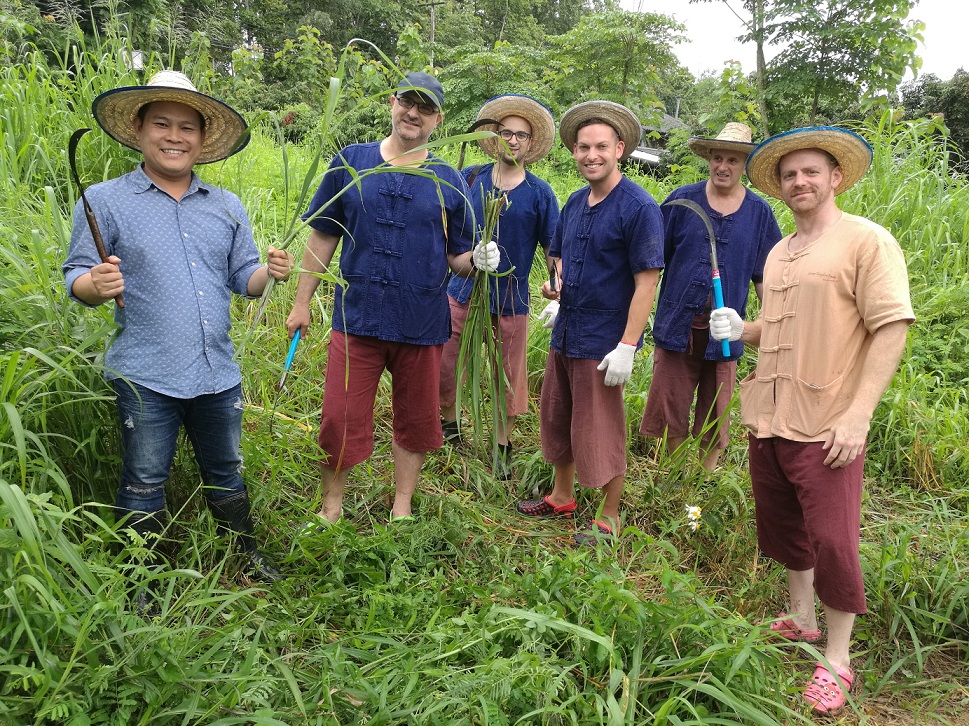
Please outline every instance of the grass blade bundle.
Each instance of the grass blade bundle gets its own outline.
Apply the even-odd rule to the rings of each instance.
[[[482,426],[486,410],[490,410],[492,424],[491,451],[493,461],[498,460],[498,427],[506,427],[506,389],[507,379],[504,373],[498,327],[494,325],[491,309],[492,290],[497,274],[478,269],[475,274],[466,321],[459,340],[459,349],[455,373],[458,382],[456,401],[459,422],[463,403],[468,402],[472,424],[472,437],[479,449],[483,448],[485,438]],[[507,196],[494,190],[484,198],[484,213],[480,235],[481,243],[498,242],[498,224],[502,213],[508,202]],[[510,274],[511,269],[501,275]]]

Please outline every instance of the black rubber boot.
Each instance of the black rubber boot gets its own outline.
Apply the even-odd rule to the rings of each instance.
[[[512,478],[513,472],[511,465],[512,447],[510,443],[504,444],[498,443],[498,452],[496,464],[494,471],[495,477],[502,481],[507,481]]]
[[[282,576],[258,550],[254,534],[254,529],[247,492],[243,491],[219,500],[208,500],[209,507],[216,521],[219,532],[224,536],[231,533],[235,536],[237,548],[245,557],[245,564],[243,568],[243,575],[252,581],[266,583],[278,581]]]
[[[461,435],[459,431],[457,420],[449,421],[442,419],[442,432],[445,442],[453,445],[457,445],[461,443]]]

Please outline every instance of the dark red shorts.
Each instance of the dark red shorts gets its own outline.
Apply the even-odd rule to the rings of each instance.
[[[686,438],[691,432],[690,425],[691,411],[693,415],[692,435],[701,439],[706,447],[713,441],[716,448],[725,449],[729,442],[729,408],[736,381],[737,361],[705,361],[704,356],[709,338],[709,329],[692,329],[691,343],[686,352],[675,352],[656,347],[654,351],[652,379],[641,425],[639,431],[645,436],[660,438],[665,435],[676,438]],[[692,412],[695,392],[696,396],[695,412]]]
[[[847,467],[834,470],[822,464],[827,455],[820,442],[796,442],[780,438],[759,438],[749,435],[749,463],[756,509],[758,540],[761,552],[795,572],[814,569],[814,588],[822,603],[840,611],[858,614],[867,613],[859,553],[861,500],[864,463],[864,452]]]
[[[626,420],[622,386],[605,386],[605,373],[596,369],[601,361],[563,357],[550,349],[542,387],[540,410],[540,433],[543,454],[546,460],[554,464],[575,463],[579,486],[589,488],[600,488],[626,471]]]
[[[333,469],[346,469],[364,461],[372,454],[374,445],[374,403],[381,375],[385,369],[390,372],[392,381],[393,439],[400,447],[413,452],[425,452],[439,449],[443,444],[439,415],[438,387],[442,345],[426,346],[382,341],[376,338],[353,336],[332,329],[328,351],[320,430],[318,441],[324,453],[322,464]]]
[[[527,363],[526,357],[527,347],[528,315],[500,316],[492,315],[492,328],[501,345],[502,365],[508,384],[506,388],[506,415],[515,416],[527,413],[528,407]],[[459,339],[468,315],[469,304],[462,304],[449,296],[452,336],[445,344],[441,364],[440,398],[442,405],[449,406],[455,403],[457,386],[455,369],[459,351]]]

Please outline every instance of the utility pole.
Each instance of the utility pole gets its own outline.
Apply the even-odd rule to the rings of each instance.
[[[435,28],[436,22],[435,7],[446,4],[444,0],[434,0],[427,2],[418,4],[418,7],[429,7],[430,17],[430,34],[429,41],[431,49],[430,50],[430,64],[433,69],[434,65],[434,56]]]

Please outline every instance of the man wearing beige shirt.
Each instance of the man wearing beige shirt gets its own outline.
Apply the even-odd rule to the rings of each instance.
[[[855,616],[867,612],[859,555],[861,494],[866,437],[874,409],[892,379],[904,349],[908,324],[914,321],[903,254],[892,234],[869,220],[841,212],[834,198],[862,178],[872,160],[871,148],[859,135],[837,127],[814,127],[786,132],[767,139],[748,157],[747,174],[755,188],[784,201],[793,212],[796,231],[775,246],[765,263],[763,307],[759,319],[745,323],[733,309],[722,308],[711,313],[711,337],[754,344],[759,350],[756,370],[741,383],[742,420],[749,431],[749,454],[759,545],[763,553],[787,567],[790,613],[781,613],[770,626],[776,637],[813,643],[821,638],[814,602],[815,593],[823,606],[828,632],[824,663],[818,663],[803,695],[816,713],[836,713],[844,707],[854,679],[848,649]]]

